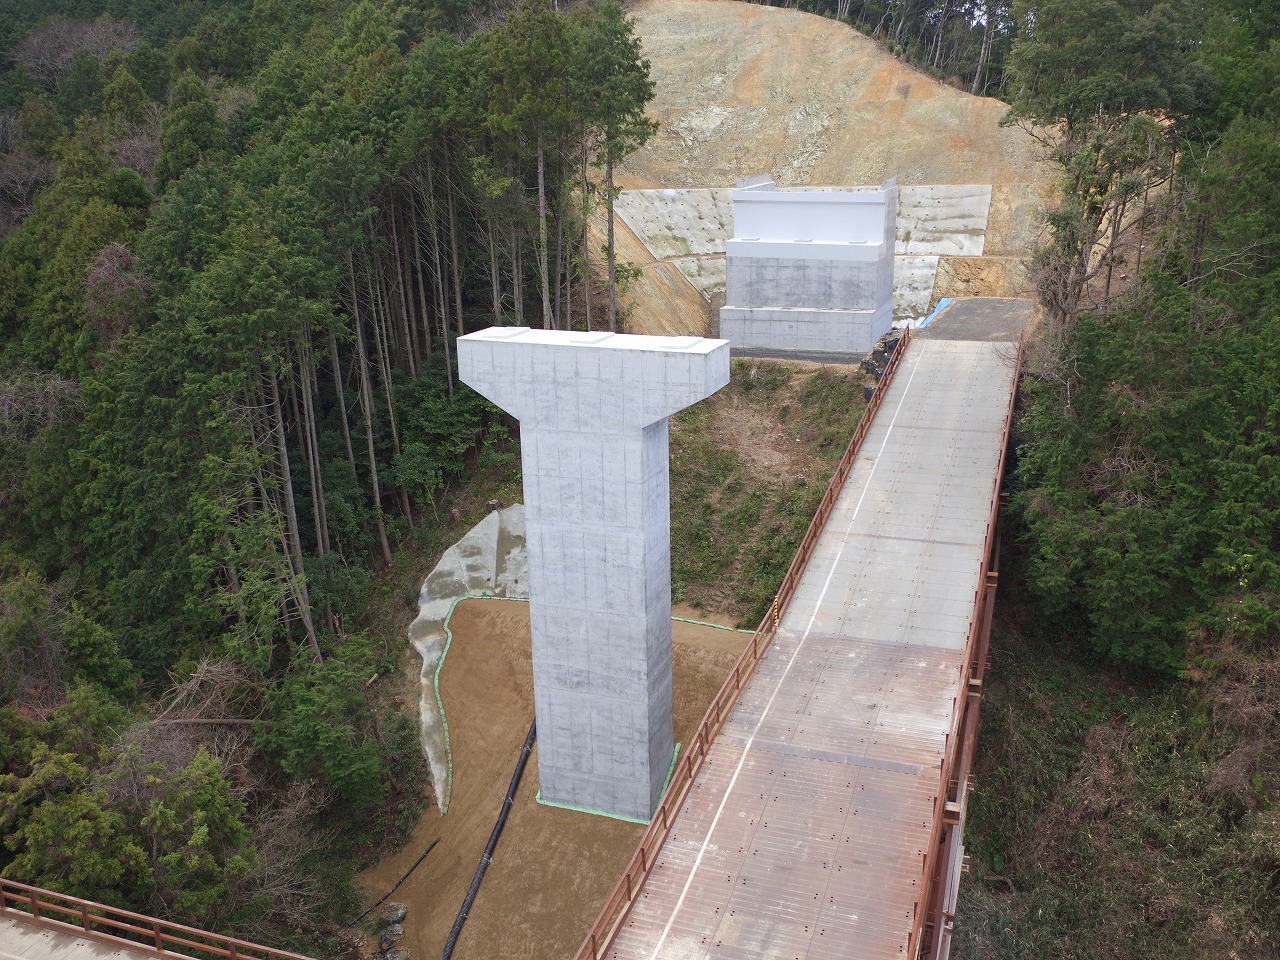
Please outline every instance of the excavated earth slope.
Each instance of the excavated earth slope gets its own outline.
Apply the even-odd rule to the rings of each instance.
[[[629,7],[656,86],[649,114],[661,124],[658,133],[619,168],[616,182],[625,190],[730,187],[736,178],[769,172],[779,186],[872,186],[896,175],[900,185],[990,184],[991,194],[983,256],[943,256],[938,263],[932,301],[945,296],[1010,296],[1028,293],[1020,263],[1034,244],[1048,180],[1036,140],[1020,128],[998,126],[1008,107],[999,100],[972,96],[939,82],[893,57],[877,43],[846,25],[811,14],[731,0],[640,0]],[[644,237],[627,237],[619,255],[642,269],[630,296],[632,328],[641,333],[701,333],[715,331],[714,306],[683,278],[676,266],[644,248]]]
[[[769,171],[780,186],[817,184],[840,185],[876,184],[892,175],[904,184],[991,182],[1001,184],[1037,182],[1035,142],[1019,129],[997,127],[1008,106],[997,100],[971,96],[934,80],[890,55],[877,43],[844,24],[802,12],[727,0],[642,0],[629,8],[651,66],[657,94],[648,112],[662,124],[658,134],[624,163],[618,181],[623,188],[731,186],[734,178]]]

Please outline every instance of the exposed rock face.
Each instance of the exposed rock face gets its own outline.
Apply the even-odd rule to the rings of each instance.
[[[393,949],[404,937],[404,930],[401,924],[395,923],[384,928],[379,935],[379,948],[385,953]]]
[[[395,924],[402,924],[407,915],[407,905],[393,901],[386,904],[382,909],[380,916],[383,923],[389,926]]]

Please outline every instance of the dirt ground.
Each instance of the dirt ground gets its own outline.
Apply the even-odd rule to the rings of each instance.
[[[620,217],[615,216],[615,239],[617,260],[637,270],[637,275],[627,283],[619,304],[627,318],[627,331],[662,336],[714,336],[718,331],[718,314],[680,272],[674,263],[657,260]],[[595,245],[602,248],[605,242],[607,219],[602,208],[591,220],[590,227]]]
[[[497,600],[468,600],[458,604],[451,622],[454,638],[441,673],[441,691],[450,733],[454,770],[452,803],[444,817],[434,807],[423,816],[407,846],[362,874],[359,883],[372,900],[384,895],[437,836],[442,841],[392,898],[409,906],[404,944],[420,960],[439,956],[492,830],[534,712],[528,610],[526,603]],[[636,847],[643,826],[545,806],[535,802],[538,774],[536,748],[503,834],[454,954],[457,960],[563,959],[572,956]],[[673,624],[676,740],[686,744],[750,635],[679,621]],[[677,607],[676,615],[700,620],[702,613]]]
[[[788,423],[779,419],[776,407],[801,403],[806,380],[817,371],[831,365],[808,360],[748,360],[742,373],[733,375],[744,377],[748,390],[762,364],[771,370],[781,363],[790,373],[789,381],[769,404],[755,403],[739,391],[724,390],[709,399],[717,442],[734,451],[751,473],[753,484],[767,488],[776,484],[781,477],[793,478],[804,475],[826,482],[826,474],[819,478],[814,474],[817,467],[811,444],[799,442],[796,431],[804,429],[803,420]],[[840,364],[837,369],[863,379],[861,373]]]

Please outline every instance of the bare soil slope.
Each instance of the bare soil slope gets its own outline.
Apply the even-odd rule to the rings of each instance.
[[[1004,184],[1037,182],[1034,141],[1019,129],[997,127],[1008,106],[997,100],[972,96],[940,83],[891,56],[880,45],[846,25],[804,12],[725,0],[641,0],[630,7],[657,89],[649,113],[662,124],[658,134],[621,167],[618,184],[625,188],[730,186],[735,177],[768,171],[780,185],[875,185],[891,175],[909,184],[985,183]]]
[[[682,189],[731,186],[735,178],[768,172],[780,186],[873,186],[894,175],[902,185],[991,183],[992,195],[983,257],[941,257],[933,296],[1025,296],[1029,292],[1019,261],[1029,253],[1038,230],[1038,211],[1049,183],[1036,161],[1040,147],[1024,130],[998,126],[1008,106],[992,98],[975,97],[937,81],[889,54],[882,46],[847,25],[799,11],[726,0],[640,0],[629,7],[657,88],[648,113],[661,124],[658,133],[617,170],[617,183],[624,189]],[[629,259],[641,271],[624,300],[634,332],[716,334],[716,301],[708,306],[670,264],[645,253]]]

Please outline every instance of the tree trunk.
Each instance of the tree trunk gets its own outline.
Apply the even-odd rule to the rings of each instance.
[[[434,269],[435,285],[437,308],[440,314],[441,329],[440,333],[445,351],[445,359],[448,388],[448,395],[452,399],[454,395],[451,354],[451,346],[449,338],[447,302],[448,294],[442,270],[440,244],[437,231],[434,229],[429,232],[431,243],[431,253]],[[437,224],[436,204],[433,186],[430,195],[430,218],[433,226]],[[433,182],[431,166],[428,160],[428,174],[429,182]]]
[[[392,390],[391,333],[387,312],[390,306],[386,300],[378,298],[383,309],[381,317],[375,312],[373,326],[373,348],[379,371],[382,390],[387,407],[389,426],[393,441],[393,449],[396,454],[400,454],[400,444]]]
[[[547,218],[547,204],[545,184],[545,152],[542,131],[539,129],[536,152],[537,170],[539,223],[538,232],[539,241],[537,254],[542,306],[542,325],[545,330],[553,323],[551,308],[548,269],[549,244]]]
[[[563,212],[557,218],[557,231],[554,264],[555,291],[553,311],[554,325],[556,329],[569,329],[569,325],[565,320],[562,313],[562,286],[564,274]]]
[[[985,8],[985,21],[981,48],[973,82],[970,89],[972,95],[982,95],[985,88],[985,74],[991,51],[993,34],[993,20],[991,8],[991,3],[986,3]]]
[[[1139,232],[1136,261],[1134,274],[1135,282],[1141,275],[1142,258],[1144,252],[1146,223],[1148,215],[1148,204],[1151,185],[1149,180],[1144,187],[1142,211],[1139,221]]]
[[[357,315],[354,322],[356,337],[356,362],[358,367],[360,386],[359,392],[364,421],[371,479],[373,504],[376,527],[384,560],[389,566],[392,561],[381,505],[381,494],[377,466],[372,420],[373,394],[368,369],[369,362],[363,327]],[[350,252],[348,252],[348,263],[354,301],[356,295],[354,273]]]
[[[310,330],[304,332],[302,343],[303,350],[301,380],[303,422],[306,426],[309,462],[314,477],[314,494],[317,504],[318,546],[321,557],[331,551],[331,540],[328,528],[324,488],[314,402],[314,394],[316,387],[314,380],[316,373],[310,339]]]
[[[422,246],[418,224],[418,218],[415,214],[410,220],[412,230],[417,293],[421,315],[421,324],[425,339],[427,359],[431,357],[433,350],[433,337],[424,282],[425,270],[422,260]],[[417,189],[411,188],[412,208],[416,215],[421,194],[420,177],[416,176],[412,179]]]
[[[459,249],[456,222],[454,188],[446,165],[445,176],[448,225],[449,233],[452,283],[454,296],[455,318],[456,332],[459,337],[465,334],[462,300],[462,287],[461,283],[462,267],[459,258]]]
[[[591,270],[588,222],[589,218],[589,184],[587,168],[588,160],[587,144],[584,137],[580,160],[581,170],[582,208],[582,260],[585,322],[587,332],[592,330],[591,305]]]
[[[486,235],[489,254],[491,290],[492,305],[495,325],[501,325],[502,319],[500,278],[498,260],[498,248],[492,222],[486,218]]]
[[[336,332],[331,325],[329,332],[333,379],[336,400],[339,406],[341,430],[345,447],[353,478],[357,478],[357,474],[351,437],[347,407],[340,363]],[[351,292],[353,299],[352,311],[357,323],[358,318],[355,312],[354,299],[355,294],[354,275],[351,273]],[[348,258],[350,262],[350,252]]]
[[[310,493],[317,552],[324,554],[320,544],[321,535],[320,506],[311,447],[311,436],[298,395],[301,388],[287,389],[285,398],[296,430],[298,445],[304,457],[309,494]]]
[[[327,512],[315,412],[314,397],[318,385],[313,379],[316,375],[309,329],[304,331],[301,343],[302,350],[301,367],[302,419],[307,442],[306,447],[314,508],[313,513],[317,529],[318,552],[322,558],[331,552],[331,539],[328,527]],[[325,621],[332,632],[337,633],[337,623],[331,604],[326,602],[324,606]]]
[[[303,393],[309,384],[309,376],[304,355],[307,333],[304,329],[299,345],[297,381],[293,388],[286,391],[289,409],[296,425],[298,444],[304,458],[309,493],[311,498],[312,514],[317,552],[322,556],[327,553],[322,518],[323,504],[321,498],[321,489],[313,440],[313,432],[308,408]]]
[[[375,311],[373,321],[373,346],[388,415],[388,422],[392,437],[394,454],[399,457],[401,448],[394,402],[391,359],[392,341],[389,312],[391,308],[389,297],[384,295],[385,289],[379,271],[376,295],[382,313]],[[403,513],[412,529],[413,521],[407,491],[402,484],[397,486],[397,496]],[[371,297],[376,292],[371,288]]]
[[[271,369],[269,379],[271,394],[273,425],[279,462],[283,479],[282,484],[286,508],[287,534],[290,564],[293,574],[291,585],[307,639],[316,661],[323,660],[311,614],[298,526],[296,506],[292,484],[276,370]]]
[[[609,330],[617,333],[616,266],[614,215],[613,156],[612,146],[606,144],[606,198],[607,228],[608,316]]]
[[[410,377],[416,381],[418,374],[418,367],[415,348],[416,340],[411,334],[409,323],[409,312],[405,289],[403,266],[403,253],[400,232],[397,226],[399,205],[392,199],[390,212],[391,240],[391,252],[395,268],[396,289],[400,313],[401,333],[405,341],[405,356]]]
[[[512,241],[512,251],[511,255],[513,276],[513,294],[516,322],[516,326],[524,326],[523,275],[522,250],[518,234],[513,232]]]

